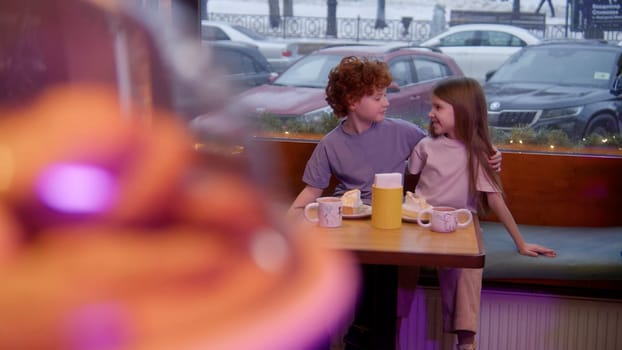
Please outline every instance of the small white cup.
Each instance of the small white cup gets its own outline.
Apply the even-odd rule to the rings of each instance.
[[[307,204],[304,209],[304,217],[311,222],[318,223],[323,227],[338,227],[342,225],[342,202],[340,198],[334,197],[318,197],[315,202]],[[317,217],[313,216],[310,216],[310,212],[313,208],[317,208]]]
[[[472,213],[467,209],[456,209],[452,207],[432,207],[434,208],[424,210],[419,213],[419,217],[417,220],[418,224],[423,227],[430,227],[432,231],[445,233],[454,232],[458,227],[463,228],[468,226],[472,221]],[[465,213],[468,219],[460,223],[458,219],[460,213]],[[427,223],[422,222],[422,217],[424,217],[426,213],[429,213],[430,219]]]

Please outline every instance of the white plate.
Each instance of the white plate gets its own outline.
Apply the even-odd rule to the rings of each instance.
[[[360,209],[358,213],[352,214],[344,214],[341,216],[345,219],[363,218],[371,216],[371,206],[363,204],[362,208]]]
[[[402,219],[403,221],[416,223],[418,222],[416,217],[410,216],[404,213],[402,213]]]
[[[402,212],[402,219],[403,221],[417,223],[417,217],[410,215],[407,214],[403,211]],[[405,204],[404,204],[403,203],[402,208],[404,211]],[[424,222],[426,221],[428,220],[424,220]]]

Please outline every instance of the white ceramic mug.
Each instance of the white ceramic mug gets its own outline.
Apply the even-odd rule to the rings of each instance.
[[[455,231],[457,227],[463,228],[468,226],[472,220],[472,213],[467,209],[456,209],[452,207],[434,207],[432,208],[421,211],[417,220],[418,224],[423,227],[430,227],[432,231],[446,233]],[[426,213],[429,213],[430,220],[426,223],[423,222],[421,218],[424,217]],[[459,217],[461,213],[466,214],[467,220],[460,222]]]
[[[307,204],[304,209],[304,215],[306,219],[312,222],[319,223],[320,226],[325,227],[338,227],[342,225],[342,202],[340,198],[334,197],[318,197],[316,202]],[[315,208],[317,211],[317,216],[311,216],[310,211]]]

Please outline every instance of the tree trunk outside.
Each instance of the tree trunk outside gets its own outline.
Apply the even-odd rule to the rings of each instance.
[[[327,0],[327,22],[326,37],[332,37],[337,38],[337,23],[336,14],[337,4],[337,0]]]
[[[293,0],[283,0],[283,16],[286,17],[293,17]]]
[[[377,29],[381,29],[387,27],[387,25],[385,19],[385,0],[377,0],[377,16],[375,24],[375,28]]]
[[[518,14],[520,13],[520,0],[513,0],[513,13]]]
[[[269,20],[271,28],[275,28],[279,27],[281,20],[280,15],[279,4],[279,0],[268,0],[269,10]]]
[[[201,20],[205,20],[209,19],[208,12],[208,0],[201,0],[200,3],[200,9],[201,17],[200,15]]]

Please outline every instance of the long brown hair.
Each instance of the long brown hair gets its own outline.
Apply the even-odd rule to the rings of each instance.
[[[483,164],[484,174],[495,186],[498,190],[502,191],[501,181],[498,175],[488,164],[489,157],[495,153],[489,136],[486,101],[483,90],[479,83],[474,79],[466,77],[448,79],[440,82],[433,91],[433,95],[452,105],[455,119],[455,136],[466,146],[469,178],[469,195],[471,199],[476,195],[478,211],[485,213],[490,209],[485,195],[477,193],[476,186],[479,164]]]

